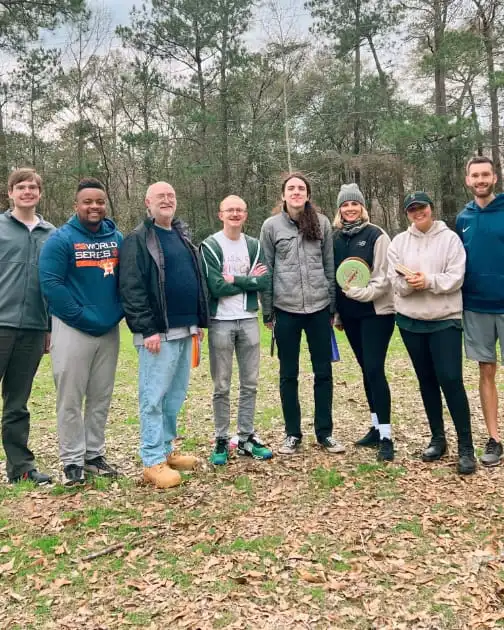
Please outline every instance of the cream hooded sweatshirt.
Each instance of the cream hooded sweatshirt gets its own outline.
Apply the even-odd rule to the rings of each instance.
[[[443,221],[434,221],[433,225],[425,234],[412,225],[407,230],[394,237],[388,249],[388,274],[393,287],[396,312],[414,319],[429,320],[461,319],[462,315],[462,296],[461,289],[464,279],[466,255],[461,241],[456,233],[449,229]],[[412,271],[425,273],[426,289],[418,291],[410,287],[405,278],[394,270],[397,263],[404,265]]]

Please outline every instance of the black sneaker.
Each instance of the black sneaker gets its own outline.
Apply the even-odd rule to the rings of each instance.
[[[462,475],[466,475],[473,474],[476,470],[476,459],[474,455],[474,449],[471,445],[470,447],[459,447],[459,457],[457,465],[457,472]]]
[[[65,477],[64,486],[71,486],[85,483],[84,471],[83,467],[75,464],[71,464],[64,467],[64,473]]]
[[[354,443],[356,447],[366,447],[371,448],[378,447],[380,443],[380,437],[379,430],[372,426],[364,437]]]
[[[445,439],[441,438],[432,438],[428,446],[425,450],[422,455],[422,460],[425,462],[431,462],[436,461],[440,459],[446,454],[447,448],[447,444]]]
[[[107,477],[111,478],[120,476],[119,475],[118,471],[108,464],[104,456],[99,456],[91,460],[86,460],[84,465],[84,469],[85,473],[95,476]]]
[[[52,479],[48,474],[42,473],[35,469],[31,469],[33,470],[28,471],[17,477],[10,479],[10,483],[18,483],[22,481],[31,481],[40,486],[47,485],[52,483]]]
[[[393,441],[387,438],[383,438],[380,442],[377,454],[377,461],[394,461],[394,448]]]
[[[485,466],[490,467],[497,466],[499,465],[503,455],[503,450],[502,443],[498,442],[494,439],[490,438],[486,445],[485,452],[480,459],[481,463]]]

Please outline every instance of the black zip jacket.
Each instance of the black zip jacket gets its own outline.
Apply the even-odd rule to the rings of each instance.
[[[337,229],[333,235],[333,240],[335,271],[346,258],[353,257],[358,257],[364,260],[369,266],[372,271],[373,267],[374,257],[374,248],[376,241],[383,233],[380,228],[372,224],[367,224],[358,232],[352,235],[348,235]],[[376,315],[373,302],[360,302],[347,298],[340,287],[336,282],[336,308],[341,318],[360,318]]]
[[[157,333],[166,333],[169,329],[164,283],[170,281],[169,271],[164,269],[164,257],[160,243],[155,231],[153,219],[148,218],[134,229],[125,239],[120,250],[120,268],[119,281],[120,295],[128,326],[133,333],[141,333],[145,339]],[[178,234],[192,255],[199,286],[198,305],[198,327],[203,328],[208,326],[208,311],[206,282],[204,281],[199,254],[191,242],[185,226],[179,219],[175,219],[171,226]]]

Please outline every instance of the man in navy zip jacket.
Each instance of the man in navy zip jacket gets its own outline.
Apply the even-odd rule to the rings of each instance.
[[[466,185],[474,195],[473,201],[469,202],[457,217],[456,230],[463,242],[467,255],[465,279],[463,287],[464,313],[464,338],[467,358],[479,361],[480,381],[479,387],[482,409],[489,435],[484,454],[481,458],[482,465],[495,466],[502,460],[503,450],[498,427],[498,398],[495,379],[496,375],[496,343],[498,338],[501,349],[501,363],[504,363],[504,194],[494,195],[494,189],[497,179],[492,160],[481,156],[470,159],[466,167]]]
[[[51,356],[57,393],[57,413],[60,456],[64,466],[65,485],[84,483],[84,472],[93,475],[116,476],[117,472],[105,459],[105,428],[113,390],[119,347],[119,322],[123,316],[118,289],[119,248],[122,242],[122,236],[111,219],[106,218],[106,195],[103,185],[97,180],[89,177],[78,184],[75,203],[76,214],[49,238],[42,251],[40,259],[40,278],[42,290],[48,301],[52,322]],[[82,408],[86,398],[84,414]]]

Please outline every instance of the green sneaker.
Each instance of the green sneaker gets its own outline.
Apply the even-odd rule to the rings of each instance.
[[[243,456],[249,456],[255,459],[264,460],[272,459],[273,454],[271,450],[265,446],[255,434],[251,434],[245,441],[238,441],[237,454]]]
[[[217,438],[214,450],[210,458],[211,463],[215,465],[223,465],[227,464],[229,444],[228,439],[224,438]]]

